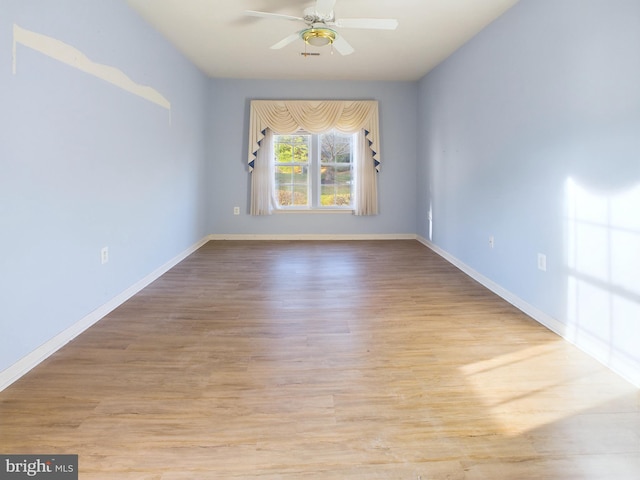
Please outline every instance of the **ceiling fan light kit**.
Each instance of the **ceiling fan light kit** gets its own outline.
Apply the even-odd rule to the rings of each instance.
[[[336,20],[334,13],[335,0],[316,0],[314,7],[309,7],[304,10],[303,17],[298,17],[276,13],[249,10],[244,13],[249,16],[276,19],[283,19],[304,22],[307,26],[303,29],[288,36],[270,47],[276,50],[281,49],[297,40],[302,39],[308,45],[315,47],[322,47],[330,45],[332,54],[334,48],[342,55],[348,55],[354,52],[353,48],[346,40],[342,34],[330,27],[361,29],[392,30],[397,29],[398,21],[393,19],[357,18],[340,19]]]
[[[320,47],[325,46],[331,44],[335,41],[336,37],[336,32],[328,28],[321,27],[315,28],[313,27],[302,31],[300,35],[304,42],[311,46]]]

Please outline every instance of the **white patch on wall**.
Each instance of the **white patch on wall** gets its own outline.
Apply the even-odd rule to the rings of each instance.
[[[14,24],[13,29],[13,75],[17,73],[17,44],[20,44],[79,70],[101,79],[137,96],[160,106],[170,111],[171,105],[169,101],[154,88],[136,83],[120,70],[114,67],[93,62],[84,54],[74,47],[54,38],[28,30]]]
[[[640,202],[640,184],[615,191],[601,191],[582,185],[570,177],[566,182],[566,223],[565,227],[566,265],[568,273],[567,300],[568,339],[585,349],[635,383],[640,376],[640,260],[640,218],[637,213]]]

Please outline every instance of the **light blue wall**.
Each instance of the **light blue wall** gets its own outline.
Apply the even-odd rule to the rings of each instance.
[[[0,8],[0,185],[0,372],[209,234],[418,234],[567,327],[574,340],[611,365],[622,364],[640,378],[638,339],[640,335],[640,134],[640,4],[635,0],[523,0],[420,82],[303,82],[207,79],[120,0],[3,0]],[[376,99],[380,102],[382,167],[379,177],[380,215],[373,217],[304,214],[249,217],[249,175],[246,165],[249,100],[270,98]],[[16,48],[16,74],[12,67],[13,24],[67,42],[97,62],[120,69],[135,81],[155,88],[171,101],[171,112],[20,44]],[[110,248],[110,262],[102,267],[98,254],[104,245]],[[547,272],[536,269],[537,253],[547,254]],[[488,248],[488,236],[495,236],[495,249]],[[241,216],[232,215],[234,205],[241,207]]]
[[[207,79],[120,0],[2,0],[0,7],[0,249],[0,372],[206,236],[205,141]],[[170,111],[20,43],[16,44],[16,74],[12,73],[13,25],[51,37],[77,48],[94,62],[120,69],[134,81],[154,88],[172,102]],[[104,245],[110,248],[110,261],[102,267],[99,252]]]
[[[640,378],[640,4],[635,0],[523,0],[419,82],[418,216],[418,233],[459,260],[564,325],[569,338],[612,365]],[[537,253],[547,254],[547,272],[537,270]],[[488,238],[493,234],[496,248],[489,248]]]
[[[413,82],[340,82],[235,80],[215,79],[211,83],[210,103],[211,121],[209,132],[209,148],[212,171],[210,175],[212,192],[211,199],[212,206],[210,219],[211,233],[221,234],[414,234],[416,229],[415,218],[416,184],[415,180],[416,152],[417,84]],[[258,217],[248,216],[250,176],[247,166],[249,104],[252,99],[283,99],[370,99],[379,101],[381,139],[381,170],[378,176],[380,215],[363,217],[341,214],[280,214]],[[240,206],[241,216],[233,216],[233,206]]]

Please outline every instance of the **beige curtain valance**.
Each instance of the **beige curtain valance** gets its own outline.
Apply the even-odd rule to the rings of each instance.
[[[372,101],[303,100],[251,100],[248,162],[251,169],[253,168],[257,153],[260,147],[260,142],[264,137],[267,128],[278,134],[291,134],[301,129],[305,130],[311,133],[320,133],[333,129],[345,134],[349,134],[364,130],[377,170],[380,163],[378,101]]]

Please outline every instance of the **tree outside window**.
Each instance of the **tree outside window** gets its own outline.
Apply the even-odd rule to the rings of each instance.
[[[353,151],[354,135],[347,135],[334,131],[317,135],[302,132],[292,135],[274,135],[275,178],[276,196],[278,208],[352,208],[353,184]]]

